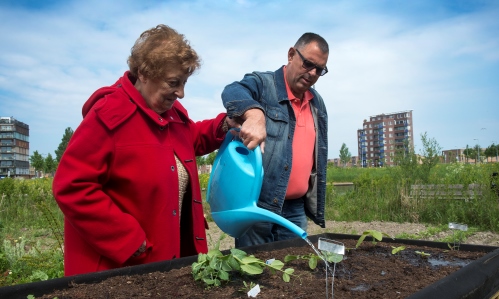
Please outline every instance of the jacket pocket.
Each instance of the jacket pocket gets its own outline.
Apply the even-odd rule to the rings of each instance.
[[[288,116],[282,112],[282,110],[276,107],[266,107],[266,126],[267,136],[274,138],[279,137],[283,135],[284,129],[288,122]]]

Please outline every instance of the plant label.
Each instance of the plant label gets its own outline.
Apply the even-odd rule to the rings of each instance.
[[[468,230],[468,226],[466,224],[452,223],[453,222],[449,223],[449,229],[454,229],[463,231],[467,231]]]
[[[318,243],[318,249],[321,250],[336,254],[343,255],[345,254],[345,248],[344,244],[333,240],[331,240],[324,238],[319,238]]]
[[[250,290],[247,294],[248,294],[248,297],[252,297],[254,298],[259,294],[260,290],[259,284],[258,284]]]

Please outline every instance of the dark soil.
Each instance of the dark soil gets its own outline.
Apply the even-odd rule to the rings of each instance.
[[[346,251],[344,260],[336,265],[334,284],[334,298],[404,298],[449,275],[469,263],[485,255],[485,253],[441,249],[401,244],[380,242],[375,245],[365,240],[358,249],[350,249]],[[293,268],[295,272],[289,283],[284,282],[281,274],[272,274],[267,268],[262,275],[250,276],[242,276],[236,273],[231,273],[231,281],[223,286],[207,289],[199,282],[194,281],[190,267],[161,272],[156,272],[140,275],[111,277],[101,283],[91,284],[74,284],[67,289],[38,297],[45,299],[90,298],[94,299],[101,298],[125,299],[134,298],[248,298],[247,290],[240,291],[244,286],[243,282],[259,284],[261,291],[256,298],[326,298],[325,264],[321,260],[315,270],[309,269],[307,260],[297,260],[286,264],[284,268]],[[284,257],[289,254],[298,255],[307,255],[314,252],[309,246],[253,253],[256,257],[263,261],[274,258],[284,262]],[[336,240],[344,243],[346,248],[355,248],[356,240]],[[406,249],[395,255],[391,255],[392,247],[406,246]],[[331,278],[328,282],[329,298],[331,298]],[[429,257],[423,257],[414,251],[428,253]],[[433,260],[439,261],[438,265],[434,265]]]

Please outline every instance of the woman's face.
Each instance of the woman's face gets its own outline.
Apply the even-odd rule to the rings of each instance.
[[[155,111],[156,113],[161,114],[165,112],[171,108],[176,100],[184,97],[184,88],[190,74],[187,73],[181,70],[174,70],[167,72],[164,78],[153,80],[146,78],[139,72],[139,77],[136,82],[135,86],[145,100],[149,108]]]

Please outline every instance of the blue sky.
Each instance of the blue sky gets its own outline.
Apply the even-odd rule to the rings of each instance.
[[[161,23],[171,26],[186,36],[203,60],[201,70],[189,79],[182,102],[193,120],[212,118],[224,109],[219,97],[225,85],[240,79],[248,72],[275,70],[286,63],[287,51],[303,32],[314,32],[323,36],[330,45],[329,73],[319,79],[316,88],[325,100],[329,118],[329,158],[338,157],[341,144],[345,143],[353,155],[357,155],[356,130],[361,128],[363,120],[373,115],[408,110],[413,110],[416,153],[421,149],[420,135],[426,131],[429,138],[435,138],[443,149],[463,148],[478,143],[483,147],[499,142],[499,1],[376,1],[339,1],[327,0],[309,1],[227,1],[94,1],[4,1],[0,1],[0,116],[12,116],[30,126],[30,153],[54,154],[67,126],[76,129],[81,121],[81,107],[95,89],[112,84],[127,70],[126,62],[130,49],[140,33]]]

